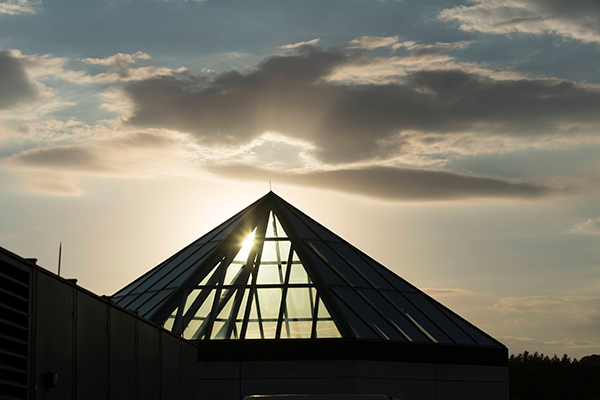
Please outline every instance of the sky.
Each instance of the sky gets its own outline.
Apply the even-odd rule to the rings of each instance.
[[[579,357],[600,352],[600,4],[597,0],[204,0],[0,0],[0,245],[56,273],[59,242],[63,242],[62,277],[77,278],[80,285],[98,294],[110,295],[269,191],[269,180],[276,193],[454,311],[507,345],[511,353],[526,351]]]

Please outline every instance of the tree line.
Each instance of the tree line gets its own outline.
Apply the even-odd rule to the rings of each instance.
[[[510,400],[600,400],[600,355],[590,355],[579,359],[572,359],[565,354],[561,358],[556,355],[550,357],[536,352],[532,354],[526,351],[520,354],[510,356],[509,363]]]

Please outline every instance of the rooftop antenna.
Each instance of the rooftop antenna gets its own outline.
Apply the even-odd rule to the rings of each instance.
[[[270,191],[272,191],[272,187],[271,182],[270,180],[269,183]]]
[[[60,276],[61,268],[61,264],[62,246],[62,241],[60,241],[59,249],[58,264],[58,276]]]

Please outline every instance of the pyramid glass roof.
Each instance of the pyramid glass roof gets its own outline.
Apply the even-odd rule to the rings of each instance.
[[[450,344],[493,347],[505,347],[500,343],[422,292],[270,191],[263,197],[168,259],[112,296],[114,302],[139,314],[190,340],[285,339],[354,338],[403,342]]]

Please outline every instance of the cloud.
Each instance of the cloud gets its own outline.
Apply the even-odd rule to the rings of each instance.
[[[296,49],[300,47],[307,46],[316,46],[320,40],[320,38],[316,38],[308,41],[299,42],[297,43],[284,45],[280,46],[280,48],[285,49]]]
[[[38,88],[28,75],[26,69],[21,60],[10,51],[0,51],[0,111],[13,108],[20,104],[30,102],[38,98],[39,94]]]
[[[598,218],[588,219],[571,227],[568,231],[569,234],[582,235],[596,235],[596,236],[600,235],[600,217],[596,217]]]
[[[600,311],[598,307],[600,304],[600,297],[590,296],[557,296],[544,295],[540,296],[509,297],[501,299],[489,309],[505,314],[517,314],[528,313],[564,315],[578,321],[600,323]]]
[[[108,139],[71,145],[48,147],[29,150],[12,156],[3,161],[3,166],[26,175],[26,189],[52,194],[76,195],[81,193],[76,182],[83,176],[103,176],[147,178],[156,176],[182,173],[181,153],[184,147],[185,138],[180,135],[167,132],[134,132],[116,136]]]
[[[600,21],[598,17],[600,13],[600,2],[593,0],[471,0],[472,5],[464,6],[457,6],[442,11],[439,16],[441,20],[459,23],[460,29],[467,31],[478,31],[499,34],[505,34],[516,32],[538,35],[543,34],[556,34],[567,38],[579,40],[583,42],[593,42],[600,43]]]
[[[21,14],[29,14],[36,13],[39,9],[41,5],[41,1],[21,0],[7,0],[0,3],[0,14],[16,15]]]
[[[542,142],[568,133],[570,138],[595,134],[600,124],[597,110],[600,105],[600,90],[596,86],[555,79],[518,78],[505,76],[500,79],[471,66],[455,64],[441,68],[396,67],[394,78],[382,83],[340,82],[327,79],[340,69],[381,61],[381,59],[324,50],[311,46],[303,46],[295,54],[274,56],[266,59],[250,72],[229,71],[212,78],[185,73],[139,80],[124,84],[124,94],[132,101],[134,112],[127,122],[138,127],[172,129],[192,133],[203,147],[217,145],[235,147],[244,146],[267,132],[274,132],[292,139],[304,141],[314,146],[313,155],[323,163],[336,164],[391,159],[410,152],[402,138],[405,133],[426,137],[432,134],[449,136],[469,134],[483,138],[500,135],[509,138],[528,138],[533,142]]]
[[[80,60],[86,64],[106,66],[111,68],[111,72],[101,73],[93,76],[93,81],[106,84],[110,83],[134,80],[148,79],[155,76],[170,75],[174,73],[184,73],[187,69],[181,68],[174,70],[170,68],[163,67],[147,66],[132,68],[131,66],[140,62],[150,60],[151,56],[145,53],[139,51],[132,54],[117,53],[106,58],[85,58]]]
[[[539,184],[520,182],[477,176],[466,175],[440,170],[415,169],[387,167],[370,167],[359,169],[352,169],[325,171],[317,171],[306,173],[283,173],[246,166],[231,166],[207,166],[208,171],[228,178],[278,182],[301,186],[307,186],[356,194],[389,201],[422,200],[444,200],[474,198],[535,198],[552,194],[552,189]]]
[[[387,37],[364,36],[359,38],[354,39],[347,44],[347,48],[351,49],[355,49],[372,50],[379,48],[386,47],[396,48],[400,46],[398,43],[399,36]]]

